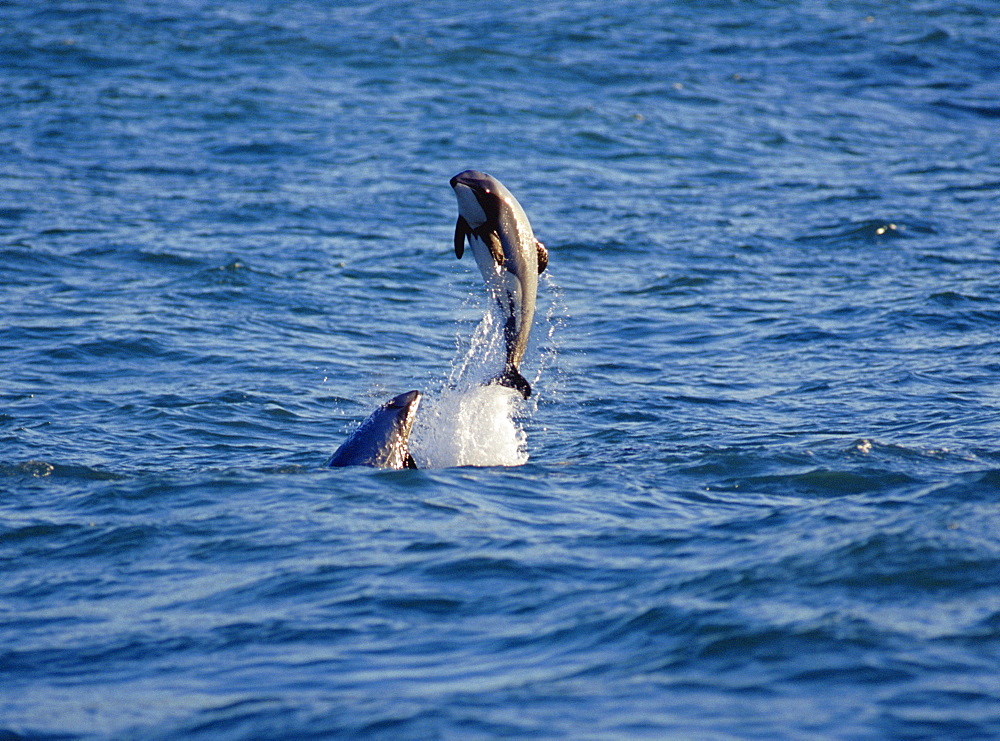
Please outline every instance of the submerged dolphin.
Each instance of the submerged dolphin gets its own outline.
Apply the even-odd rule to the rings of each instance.
[[[455,228],[454,245],[457,257],[462,258],[467,240],[486,283],[488,291],[493,295],[506,319],[504,330],[506,349],[505,370],[494,381],[504,386],[515,389],[526,398],[531,394],[530,384],[520,372],[519,367],[526,350],[535,310],[538,276],[547,267],[548,255],[543,245],[535,238],[528,219],[519,203],[504,185],[490,175],[472,170],[467,170],[451,178],[450,183],[457,197],[459,214]]]
[[[357,466],[398,469],[417,467],[408,449],[408,439],[414,423],[421,396],[419,391],[414,390],[397,396],[376,409],[335,452],[326,465],[330,467]]]

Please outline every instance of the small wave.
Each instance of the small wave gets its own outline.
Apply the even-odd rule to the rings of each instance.
[[[955,523],[943,527],[926,529],[914,526],[888,531],[871,531],[828,552],[824,558],[827,568],[815,577],[824,585],[837,584],[860,590],[871,590],[882,594],[891,589],[911,594],[977,586],[987,589],[994,585],[998,561],[991,548],[978,547],[975,542],[963,537],[959,525]],[[929,625],[925,626],[916,628],[924,631]]]
[[[66,346],[54,348],[48,351],[47,355],[54,359],[76,361],[87,358],[130,360],[162,358],[169,354],[165,347],[155,340],[146,336],[129,338],[101,339],[77,343]]]
[[[935,105],[940,111],[976,116],[990,120],[994,120],[1000,118],[1000,107],[986,102],[981,103],[961,102],[943,99],[938,101]]]
[[[620,293],[633,296],[659,296],[663,297],[686,296],[698,296],[701,289],[714,281],[716,276],[683,274],[685,275],[661,275],[637,287],[622,289]]]
[[[92,522],[67,523],[45,522],[35,522],[27,525],[0,529],[0,544],[9,545],[15,544],[25,552],[29,551],[34,555],[67,559],[101,557],[120,554],[143,547],[160,532],[157,525],[124,525],[116,526]]]
[[[20,221],[26,216],[32,213],[32,209],[28,208],[4,207],[6,208],[0,208],[0,220],[13,221]]]
[[[942,447],[920,448],[914,448],[892,443],[885,443],[869,438],[860,438],[852,443],[845,451],[848,455],[856,455],[917,460],[923,459],[952,460],[962,463],[975,462],[974,458],[962,453],[950,450]]]
[[[303,147],[286,142],[269,141],[271,142],[251,142],[219,147],[214,150],[215,154],[223,158],[249,162],[261,162],[278,158],[294,157],[303,155],[306,151]]]
[[[532,567],[519,560],[511,558],[499,558],[484,556],[469,556],[451,560],[444,563],[431,565],[426,568],[426,573],[432,576],[452,580],[458,580],[465,584],[471,580],[511,580],[520,581],[525,579],[531,575],[533,571]]]
[[[129,477],[125,475],[80,465],[52,463],[42,460],[30,460],[17,463],[0,463],[0,477],[21,477],[44,478],[84,481],[103,481],[122,480]]]
[[[249,267],[245,261],[237,257],[234,257],[224,264],[208,269],[202,273],[204,276],[213,282],[217,282],[227,284],[233,283],[242,284],[242,280],[233,276],[239,276],[244,279],[258,272]]]
[[[957,307],[978,307],[984,304],[992,303],[991,299],[978,296],[972,296],[949,290],[931,294],[929,298],[931,302],[950,308]]]
[[[159,251],[137,250],[134,254],[137,261],[155,266],[176,267],[184,268],[187,267],[199,267],[204,265],[204,261],[200,259],[175,253],[163,251]]]
[[[837,244],[841,243],[850,244],[859,242],[876,243],[893,239],[903,239],[916,234],[933,234],[937,232],[932,225],[914,220],[903,221],[896,219],[872,219],[847,225],[838,225],[819,229],[816,233],[800,236],[795,240],[800,243]]]
[[[841,496],[861,494],[869,492],[886,492],[906,485],[919,483],[919,481],[905,474],[884,470],[839,470],[820,467],[808,471],[785,474],[777,474],[742,478],[735,485],[742,489],[770,493],[791,494],[801,496]]]

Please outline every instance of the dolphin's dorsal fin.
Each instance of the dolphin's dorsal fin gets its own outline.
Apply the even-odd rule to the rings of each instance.
[[[461,259],[464,253],[465,242],[468,235],[472,233],[471,227],[462,215],[459,215],[456,224],[454,238],[454,247],[457,258]]]
[[[548,253],[543,243],[537,240],[536,241],[538,272],[540,274],[545,270],[548,264]]]
[[[407,452],[404,462],[403,467],[405,469],[416,469],[418,468],[411,454]]]

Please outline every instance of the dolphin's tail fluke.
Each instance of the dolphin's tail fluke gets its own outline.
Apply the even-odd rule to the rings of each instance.
[[[487,385],[495,384],[516,390],[526,399],[530,397],[532,390],[530,384],[515,367],[511,366],[506,369],[504,373],[490,380]]]

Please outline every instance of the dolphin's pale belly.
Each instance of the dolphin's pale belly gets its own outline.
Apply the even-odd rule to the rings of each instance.
[[[506,316],[514,316],[515,320],[520,324],[521,308],[521,283],[515,274],[508,271],[501,265],[497,264],[484,240],[475,235],[469,235],[469,243],[477,264],[484,279],[487,290],[497,301]]]

